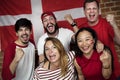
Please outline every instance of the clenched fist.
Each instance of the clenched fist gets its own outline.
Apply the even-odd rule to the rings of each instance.
[[[72,14],[67,14],[64,16],[65,20],[66,20],[71,24],[72,24],[74,20],[73,19],[71,15]]]
[[[16,51],[15,58],[16,62],[19,62],[23,56],[24,55],[24,51],[20,48],[16,47]]]
[[[115,21],[114,16],[113,14],[109,14],[106,16],[106,20],[110,23],[112,27],[116,27],[116,25],[117,25]]]
[[[111,58],[110,51],[106,50],[103,50],[103,52],[100,57],[100,61],[102,62],[103,68],[109,68],[111,65]]]

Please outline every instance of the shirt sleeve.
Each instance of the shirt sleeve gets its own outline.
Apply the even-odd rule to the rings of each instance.
[[[3,67],[2,70],[2,76],[3,80],[10,80],[15,77],[15,74],[12,74],[9,68],[10,65],[14,57],[15,50],[11,49],[11,47],[8,47],[4,53]]]

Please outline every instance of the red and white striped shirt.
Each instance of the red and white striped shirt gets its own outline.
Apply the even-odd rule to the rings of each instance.
[[[68,55],[68,70],[67,74],[63,77],[61,77],[60,73],[61,75],[61,69],[54,70],[50,70],[42,68],[42,66],[39,66],[39,67],[35,69],[34,74],[33,80],[75,80],[76,76],[74,68],[74,62],[73,64],[74,58],[74,54],[75,56],[74,52],[69,52]]]

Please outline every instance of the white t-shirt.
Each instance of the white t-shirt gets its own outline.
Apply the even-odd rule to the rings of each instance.
[[[69,52],[69,46],[71,39],[71,38],[73,35],[74,34],[73,31],[72,31],[68,29],[63,28],[59,28],[59,32],[57,36],[55,36],[56,38],[60,40],[67,52],[68,50]],[[44,34],[39,38],[37,46],[38,51],[38,55],[43,54],[43,51],[45,40],[48,36],[46,32],[45,34]]]
[[[22,48],[24,52],[24,55],[21,60],[20,60],[16,69],[16,75],[14,79],[11,80],[32,80],[34,70],[35,66],[35,47],[34,46],[30,41],[29,44],[27,47]]]

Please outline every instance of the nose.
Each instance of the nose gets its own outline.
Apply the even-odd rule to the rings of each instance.
[[[50,24],[51,22],[52,21],[48,20],[47,23]]]
[[[52,47],[50,50],[49,48],[49,53],[52,53],[53,51]]]
[[[84,40],[82,44],[84,47],[86,44],[86,42]]]
[[[90,9],[91,14],[93,11],[94,13],[94,9]]]
[[[23,30],[22,33],[25,34],[26,34],[26,30]]]

